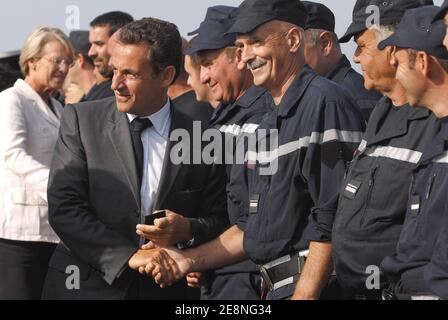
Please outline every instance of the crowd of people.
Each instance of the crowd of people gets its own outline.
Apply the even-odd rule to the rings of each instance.
[[[448,179],[448,0],[439,8],[430,0],[356,0],[351,24],[341,38],[335,34],[335,15],[322,3],[294,0],[244,0],[239,7],[220,5],[208,8],[205,17],[188,41],[181,37],[175,24],[155,18],[135,19],[127,13],[116,11],[100,15],[90,23],[90,30],[73,31],[68,36],[55,27],[39,27],[28,36],[18,59],[19,74],[12,63],[0,68],[0,231],[0,299],[299,300],[448,300]],[[358,45],[352,61],[361,66],[362,75],[355,71],[339,45],[352,40]],[[200,156],[212,153],[213,162]]]

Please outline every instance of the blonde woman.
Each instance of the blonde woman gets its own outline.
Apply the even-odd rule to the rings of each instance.
[[[50,164],[59,129],[62,105],[52,97],[55,91],[61,89],[69,69],[73,63],[73,50],[67,37],[60,29],[41,27],[31,33],[26,41],[20,57],[20,67],[25,78],[17,80],[14,86],[0,93],[0,278],[0,299],[39,299],[46,274],[48,262],[59,239],[48,224],[48,211],[46,191]]]

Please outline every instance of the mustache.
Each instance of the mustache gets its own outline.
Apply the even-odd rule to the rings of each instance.
[[[266,61],[262,59],[258,58],[254,60],[247,63],[247,69],[252,70],[263,66],[267,64],[267,61]]]

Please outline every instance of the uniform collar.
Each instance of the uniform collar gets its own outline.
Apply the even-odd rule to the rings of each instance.
[[[171,121],[171,103],[169,99],[168,99],[165,105],[157,112],[151,115],[146,117],[141,117],[144,119],[146,118],[150,120],[154,128],[158,134],[168,140]],[[130,124],[135,118],[139,116],[127,113],[127,116]]]
[[[421,107],[414,107],[412,112],[411,113],[408,118],[410,120],[416,120],[425,118],[430,116],[431,115],[431,111],[429,109]]]
[[[390,98],[384,97],[379,103],[387,105],[387,108],[382,109],[383,113],[380,114],[376,112],[377,119],[374,122],[371,117],[365,136],[367,137],[368,146],[377,144],[383,141],[408,134],[409,129],[409,125],[411,121],[427,118],[431,116],[431,112],[424,108],[416,107],[412,107],[408,104],[399,107],[399,110],[394,110],[397,112],[404,113],[403,114],[399,121],[392,126],[378,130],[377,126],[381,123],[380,118],[388,116],[391,108],[397,108],[393,104]]]
[[[238,99],[233,105],[234,106],[238,106],[242,108],[250,108],[254,103],[257,100],[264,94],[266,93],[266,89],[253,85],[247,90],[245,94]]]
[[[325,75],[325,78],[332,80],[336,82],[342,81],[350,70],[351,70],[351,64],[350,62],[344,54],[340,61],[336,64],[336,66]]]
[[[297,103],[303,96],[307,89],[311,83],[318,75],[307,65],[305,65],[301,72],[297,75],[295,79],[290,86],[283,97],[280,104],[278,106],[278,115],[281,117],[287,117],[290,111]]]
[[[234,103],[226,105],[225,106],[222,102],[215,111],[210,121],[211,124],[222,124],[226,121],[227,117],[231,112],[233,110],[237,108],[242,108],[246,109],[252,107],[255,101],[257,101],[260,97],[266,93],[266,89],[253,85],[238,99]]]
[[[435,138],[430,140],[422,156],[421,163],[426,163],[431,162],[431,160],[441,155],[447,151],[448,141],[448,117],[443,118],[438,120],[440,125],[440,129],[438,133]]]
[[[229,105],[223,104],[222,101],[214,111],[209,122],[209,124],[213,126],[220,123],[220,121],[223,117],[222,115],[224,111],[227,107]]]

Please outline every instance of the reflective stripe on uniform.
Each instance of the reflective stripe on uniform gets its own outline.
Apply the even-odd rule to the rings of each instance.
[[[252,151],[247,152],[247,159],[250,163],[257,161],[264,164],[270,163],[281,157],[307,147],[311,144],[322,144],[334,141],[339,141],[347,143],[357,143],[361,141],[363,133],[362,132],[344,131],[334,129],[323,132],[325,133],[314,132],[309,136],[301,138],[298,140],[290,142],[280,146],[272,151],[261,152],[259,153]]]
[[[257,129],[259,125],[257,124],[245,124],[242,126],[236,125],[238,124],[235,124],[231,125],[223,125],[219,130],[223,133],[231,134],[236,136],[242,133],[244,133],[253,134]]]
[[[442,155],[438,157],[433,160],[434,163],[448,163],[448,151],[445,151]]]
[[[388,146],[379,146],[373,147],[368,149],[364,154],[371,157],[381,157],[388,158],[396,160],[408,162],[416,164],[419,162],[422,156],[422,153],[417,151],[407,149]]]
[[[367,146],[367,142],[366,140],[362,140],[358,148],[359,153],[364,153],[365,149],[366,151]]]

